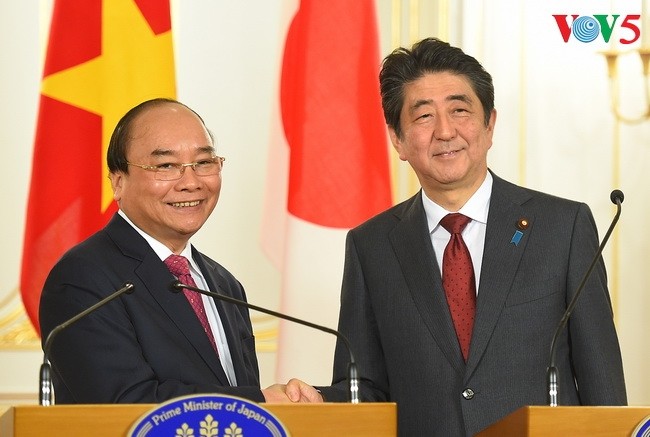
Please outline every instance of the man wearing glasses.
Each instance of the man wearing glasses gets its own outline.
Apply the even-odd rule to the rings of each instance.
[[[58,334],[49,351],[57,403],[158,403],[180,396],[198,393],[221,393],[239,396],[260,402],[277,402],[321,399],[314,389],[295,379],[284,385],[277,384],[262,390],[259,385],[259,373],[252,327],[247,309],[221,302],[186,289],[173,294],[169,285],[175,280],[243,300],[247,299],[243,287],[232,274],[189,244],[189,239],[201,228],[216,206],[220,192],[224,159],[216,155],[212,136],[199,115],[185,105],[171,99],[154,99],[142,103],[128,111],[118,123],[110,140],[107,157],[112,188],[119,210],[105,228],[67,252],[50,272],[43,290],[40,307],[40,321],[43,339],[58,325],[91,306],[120,288],[127,281],[134,283],[134,293],[120,297],[80,320]]]

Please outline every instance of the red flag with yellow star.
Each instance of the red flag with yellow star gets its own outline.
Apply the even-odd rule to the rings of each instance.
[[[21,292],[26,311],[38,332],[38,309],[41,290],[49,271],[65,251],[101,228],[115,211],[106,163],[106,151],[112,130],[121,116],[132,107],[144,100],[156,97],[176,97],[169,0],[55,0],[44,68],[34,150],[23,250],[21,278]]]

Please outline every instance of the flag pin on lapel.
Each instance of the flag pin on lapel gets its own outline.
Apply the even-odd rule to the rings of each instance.
[[[527,229],[529,225],[529,221],[525,218],[522,218],[517,221],[516,227],[518,228],[515,232],[512,238],[510,243],[514,244],[517,247],[520,241],[523,236],[523,231]]]

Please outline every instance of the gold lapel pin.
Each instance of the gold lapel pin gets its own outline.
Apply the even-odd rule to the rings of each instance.
[[[529,227],[529,223],[528,219],[524,218],[520,218],[517,222],[517,228],[521,230],[525,230]]]

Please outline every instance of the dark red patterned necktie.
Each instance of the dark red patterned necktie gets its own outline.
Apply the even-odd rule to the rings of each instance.
[[[451,235],[450,240],[444,251],[442,271],[442,280],[450,311],[463,356],[466,362],[469,355],[469,349],[473,328],[476,304],[475,277],[470,253],[462,237],[461,233],[471,219],[459,213],[453,213],[444,217],[440,223]]]
[[[218,351],[212,331],[210,327],[201,296],[198,292],[192,290],[182,289],[185,295],[197,316],[217,355]],[[189,262],[186,257],[172,254],[164,261],[171,273],[178,278],[179,281],[187,285],[196,287],[196,284],[190,273]]]

